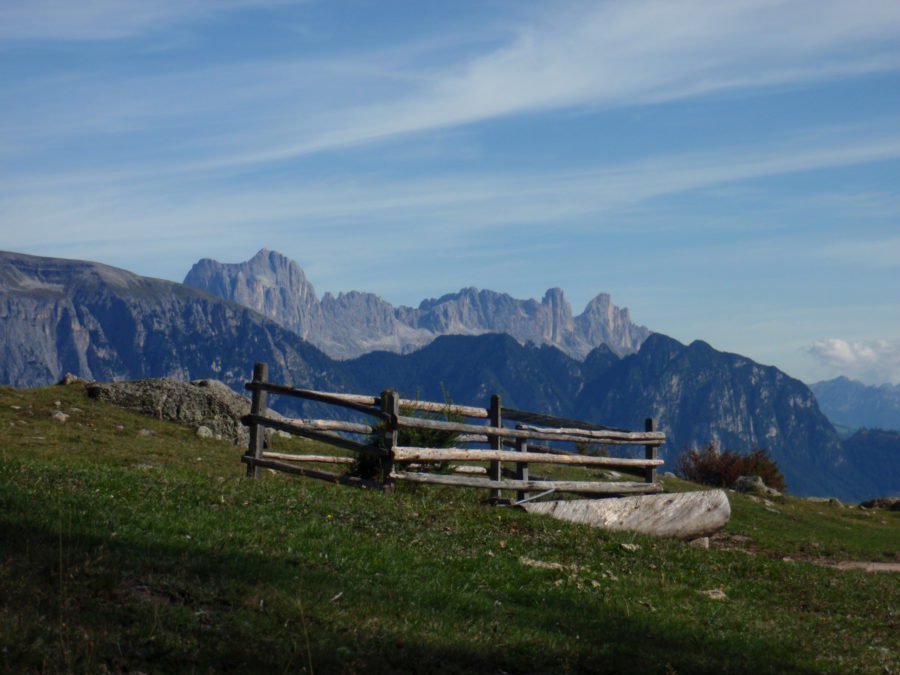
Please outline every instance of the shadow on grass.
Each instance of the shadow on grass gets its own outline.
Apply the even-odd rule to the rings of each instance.
[[[337,578],[333,568],[296,559],[186,546],[148,545],[56,530],[0,520],[0,666],[9,671],[269,672],[316,672],[482,672],[486,673],[587,672],[651,672],[716,673],[812,672],[788,646],[745,634],[738,639],[714,637],[692,617],[644,613],[627,617],[620,611],[557,594],[532,602],[520,594],[493,613],[472,593],[434,607],[434,595],[406,612],[417,596],[415,584]],[[351,589],[335,603],[328,596],[337,588]]]

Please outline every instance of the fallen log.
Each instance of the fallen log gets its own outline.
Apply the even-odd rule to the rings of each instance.
[[[706,491],[633,496],[609,499],[579,499],[524,503],[519,506],[528,513],[548,515],[561,520],[586,524],[603,529],[632,531],[643,534],[691,540],[712,534],[724,527],[730,519],[730,505],[724,490]]]

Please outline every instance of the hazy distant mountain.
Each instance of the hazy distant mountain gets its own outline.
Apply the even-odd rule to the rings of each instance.
[[[469,288],[434,299],[425,300],[417,307],[394,307],[374,294],[355,291],[334,296],[327,293],[319,302],[313,287],[295,262],[276,252],[263,249],[246,263],[228,264],[202,259],[186,274],[185,284],[254,309],[308,340],[333,357],[345,359],[378,350],[406,353],[427,344],[439,335],[460,334],[507,333],[520,342],[552,345],[577,358],[583,358],[595,347],[605,343],[617,354],[633,353],[650,333],[647,328],[632,323],[627,309],[615,307],[608,294],[600,294],[589,303],[582,314],[574,316],[562,290],[549,289],[541,301],[516,299],[504,293]]]
[[[810,385],[823,412],[832,423],[855,429],[863,427],[900,430],[900,385],[883,384],[879,386],[868,386],[860,382],[842,377]]]
[[[68,371],[88,379],[107,380],[170,376],[185,379],[213,377],[238,388],[248,379],[255,361],[269,362],[274,378],[329,388],[344,387],[342,372],[323,353],[283,328],[248,309],[176,283],[147,278],[101,264],[0,252],[0,382],[15,386],[33,386],[53,383]]]
[[[900,496],[900,432],[880,429],[867,429],[863,428],[843,442],[848,459],[865,475],[877,477],[879,488],[883,491],[877,496]]]

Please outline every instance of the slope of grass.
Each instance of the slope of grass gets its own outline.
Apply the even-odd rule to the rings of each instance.
[[[896,560],[900,546],[898,513],[864,513],[789,499],[766,504],[732,494],[734,517],[727,531],[739,550],[702,550],[680,542],[598,530],[480,504],[477,491],[402,486],[393,496],[266,473],[260,480],[246,480],[239,449],[219,441],[198,439],[191,430],[126,412],[86,399],[79,387],[0,391],[0,669],[11,672],[556,672],[888,672],[900,669],[897,646],[900,585],[896,576],[839,571],[781,558],[811,556]],[[51,418],[57,408],[71,415],[65,423]],[[669,478],[672,489],[692,488]]]

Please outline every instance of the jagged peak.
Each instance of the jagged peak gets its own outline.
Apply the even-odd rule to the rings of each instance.
[[[612,304],[611,295],[607,293],[599,293],[586,304],[584,312],[586,313],[595,308],[602,308],[604,310]]]
[[[551,300],[564,301],[565,303],[566,299],[565,293],[562,288],[555,287],[547,289],[543,297],[543,302],[546,303]]]

